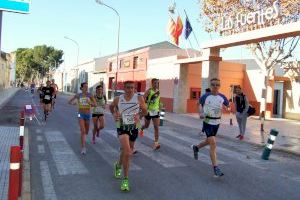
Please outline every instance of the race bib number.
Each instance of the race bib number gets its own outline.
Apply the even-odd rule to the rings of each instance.
[[[132,114],[123,114],[122,116],[123,124],[126,125],[131,125],[135,123],[134,119],[134,115]]]
[[[87,98],[80,98],[80,104],[82,105],[86,105],[84,106],[88,105],[88,101]]]
[[[45,95],[44,99],[49,100],[51,99],[50,95]]]
[[[157,116],[158,115],[158,111],[149,111],[149,116]]]
[[[103,107],[95,107],[95,112],[98,113],[103,113],[104,110]]]

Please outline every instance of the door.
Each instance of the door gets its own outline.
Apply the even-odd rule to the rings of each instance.
[[[274,89],[273,106],[273,113],[274,117],[282,117],[283,101],[283,82],[275,82]]]

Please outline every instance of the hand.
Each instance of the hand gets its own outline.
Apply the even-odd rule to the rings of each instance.
[[[205,117],[203,113],[200,113],[199,116],[200,119],[204,119]]]
[[[115,112],[114,111],[113,116],[115,120],[115,121],[119,121],[120,119],[120,113],[119,112]]]

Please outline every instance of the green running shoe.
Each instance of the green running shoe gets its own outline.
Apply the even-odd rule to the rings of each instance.
[[[124,178],[121,183],[121,190],[124,191],[130,191],[128,178]]]
[[[114,167],[114,174],[115,178],[120,179],[121,177],[121,166],[117,163],[119,162],[115,162]]]

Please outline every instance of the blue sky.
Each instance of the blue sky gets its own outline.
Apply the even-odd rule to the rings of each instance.
[[[31,14],[20,14],[4,12],[2,26],[2,50],[8,52],[14,51],[18,48],[45,44],[64,51],[65,67],[76,65],[77,49],[76,45],[72,41],[63,38],[66,36],[75,40],[79,43],[80,48],[79,59],[80,64],[96,57],[107,55],[116,52],[117,42],[117,16],[112,10],[98,4],[93,0],[32,0],[31,9]],[[104,0],[105,3],[115,8],[119,13],[121,17],[120,51],[126,50],[159,42],[169,40],[166,29],[169,20],[168,11],[168,6],[174,1],[168,0]],[[198,21],[199,7],[197,0],[176,0],[177,8],[184,22],[185,18],[183,9],[187,11],[194,31],[200,43],[211,39],[209,34],[205,33],[201,25]],[[222,53],[225,59],[230,59],[234,58],[239,59],[249,57],[248,51],[238,47],[227,50]],[[180,41],[180,47],[185,48],[187,44],[182,34]],[[194,48],[198,48],[192,35],[190,35],[191,41]]]

